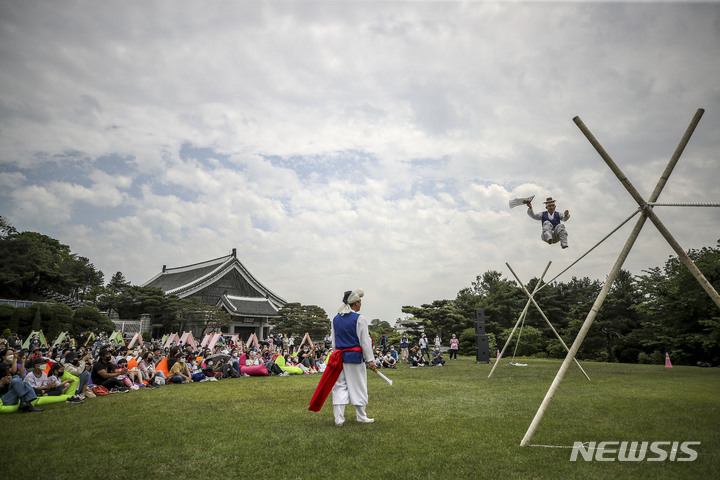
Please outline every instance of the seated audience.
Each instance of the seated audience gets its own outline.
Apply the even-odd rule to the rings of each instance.
[[[128,361],[123,357],[119,357],[117,364],[118,368],[127,372],[125,374],[118,377],[117,378],[122,381],[125,386],[126,387],[132,390],[138,390],[140,386],[136,384],[136,381],[142,383],[141,374],[137,369],[133,370],[128,368]]]
[[[137,367],[140,372],[142,376],[142,380],[148,382],[148,387],[153,387],[155,384],[155,365],[153,362],[153,354],[148,351],[141,354],[140,360]]]
[[[311,349],[309,345],[305,344],[302,348],[298,355],[299,361],[306,369],[311,370],[315,372],[317,371],[316,365],[315,354],[315,346]]]
[[[72,377],[63,381],[61,378],[65,372],[63,364],[59,363],[54,363],[50,370],[48,378],[48,383],[55,383],[57,386],[46,392],[50,396],[54,396],[65,395],[70,388],[72,383],[73,383],[77,380]],[[65,402],[77,404],[81,403],[85,400],[77,394],[75,394],[66,400]]]
[[[172,367],[169,372],[168,383],[188,383],[192,381],[189,370],[187,366],[186,361],[182,353],[176,351],[176,357]]]
[[[445,363],[445,359],[444,361],[443,356],[439,346],[435,346],[433,354],[432,364],[435,366],[443,366]]]
[[[18,362],[24,363],[25,357],[17,358],[16,357],[14,348],[7,348],[0,351],[0,397],[3,405],[14,405],[20,402],[19,411],[26,412],[41,412],[44,410],[31,404],[37,397],[32,386],[23,381],[22,377],[18,373]]]
[[[78,377],[78,385],[76,391],[78,394],[84,397],[93,398],[95,395],[89,387],[91,376],[89,369],[91,366],[90,362],[91,358],[91,354],[85,354],[81,359],[76,352],[71,352],[66,355],[64,366],[66,371],[74,376]]]
[[[111,362],[112,356],[111,352],[106,349],[102,349],[98,359],[93,366],[91,376],[93,383],[104,387],[111,391],[114,389],[117,391],[128,391],[125,385],[118,377],[127,374],[127,369],[122,369],[118,370],[115,365]]]
[[[54,380],[52,383],[48,382],[48,376],[44,371],[47,367],[47,360],[41,357],[33,360],[32,364],[33,370],[25,376],[24,381],[32,386],[37,396],[44,396],[48,395],[48,392],[59,385]]]
[[[383,368],[396,368],[396,364],[397,360],[393,357],[389,350],[388,353],[382,358],[382,362]]]

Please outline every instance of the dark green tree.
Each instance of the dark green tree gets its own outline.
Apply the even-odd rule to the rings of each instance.
[[[467,322],[466,318],[455,310],[453,300],[436,300],[429,304],[424,304],[419,307],[407,306],[402,306],[402,312],[409,314],[420,321],[424,328],[431,342],[436,334],[440,334],[441,338],[446,342],[448,341],[445,336],[449,337],[452,332],[460,331]]]
[[[76,334],[85,331],[97,331],[103,315],[98,310],[98,309],[92,306],[84,306],[76,309],[73,314],[73,317],[71,333]]]
[[[662,269],[658,267],[648,270],[636,279],[644,301],[638,308],[644,316],[642,320],[644,352],[653,358],[661,358],[665,352],[670,353],[673,363],[691,365],[701,362],[716,364],[720,363],[720,311],[678,257],[671,257]],[[720,290],[720,240],[715,248],[707,247],[697,250],[688,251],[689,256],[716,290]]]
[[[526,356],[535,355],[541,352],[544,354],[548,339],[540,330],[530,325],[525,324],[521,330],[516,330],[515,334],[508,347],[505,351],[505,356],[511,356],[515,354],[519,356]],[[513,328],[508,328],[496,337],[500,345],[505,345]],[[491,348],[491,353],[495,351]]]
[[[487,271],[473,283],[473,289],[478,292],[482,298],[481,307],[485,309],[486,331],[497,335],[503,330],[514,325],[525,303],[522,291],[514,282],[501,277],[500,273],[496,271]]]
[[[277,313],[281,316],[276,319],[272,319],[270,323],[274,326],[275,331],[302,337],[307,331],[314,342],[323,339],[330,331],[331,326],[330,321],[324,309],[315,305],[303,305],[297,302],[285,304]]]
[[[48,290],[80,299],[80,294],[95,285],[102,284],[102,272],[97,271],[87,258],[79,257],[71,252],[69,247],[50,237],[34,232],[25,232],[19,233],[0,216],[0,297],[33,300],[44,300],[44,291]]]
[[[126,280],[125,276],[122,272],[118,271],[112,276],[110,280],[106,286],[108,293],[118,295],[122,293],[127,288],[131,286],[130,282]]]

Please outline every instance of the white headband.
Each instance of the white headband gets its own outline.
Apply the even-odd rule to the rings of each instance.
[[[359,288],[348,293],[347,291],[346,294],[347,298],[343,297],[343,304],[338,311],[339,314],[344,315],[352,311],[350,306],[361,299],[364,295],[364,291]]]

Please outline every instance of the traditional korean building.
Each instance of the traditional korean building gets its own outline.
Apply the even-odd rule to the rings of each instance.
[[[161,288],[168,295],[175,295],[180,298],[199,297],[205,304],[221,306],[231,315],[232,323],[223,334],[233,335],[238,334],[242,338],[248,338],[251,333],[255,333],[261,341],[266,338],[270,331],[269,320],[279,317],[278,311],[287,301],[274,293],[257,280],[237,258],[236,250],[234,247],[230,255],[191,265],[169,268],[164,264],[161,272],[142,286]],[[200,327],[193,329],[193,335],[200,335]]]

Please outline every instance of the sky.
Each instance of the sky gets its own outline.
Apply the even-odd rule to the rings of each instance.
[[[606,236],[638,208],[633,200],[572,120],[578,115],[639,192],[647,199],[699,107],[706,110],[658,201],[720,203],[720,2],[625,2],[338,1],[62,1],[7,0],[0,5],[0,214],[20,231],[37,231],[57,239],[104,271],[106,283],[118,270],[133,284],[144,284],[165,266],[176,267],[224,256],[237,247],[238,257],[260,282],[287,301],[320,306],[333,317],[345,290],[364,289],[363,314],[394,324],[405,306],[453,298],[483,273],[494,269],[512,281],[508,263],[523,282],[539,276],[550,260],[550,280]],[[720,236],[720,208],[658,207],[655,212],[685,250],[716,246]],[[539,222],[529,219],[523,207],[509,209],[510,198],[534,195],[537,211],[548,196],[556,199],[558,211],[570,210],[568,249],[541,243]],[[568,281],[574,276],[605,280],[636,220],[632,220],[557,280]],[[637,276],[676,255],[648,221],[623,267]]]

